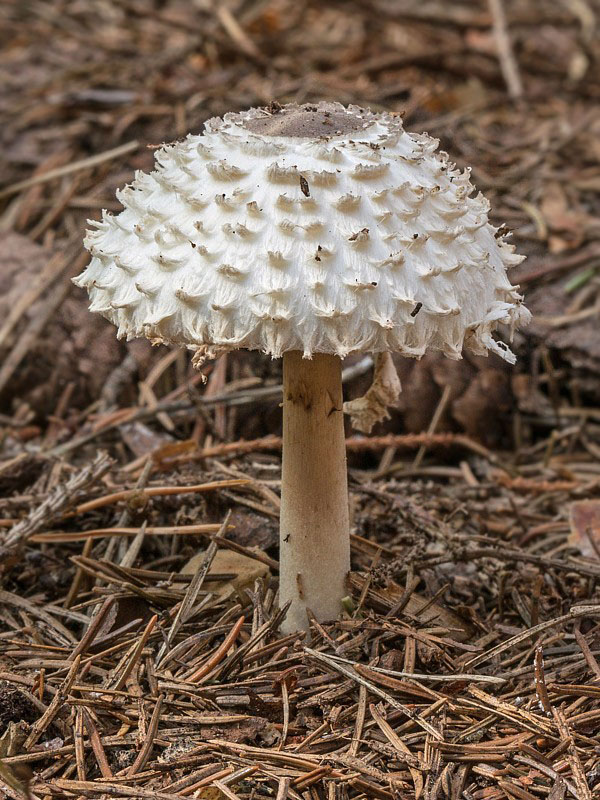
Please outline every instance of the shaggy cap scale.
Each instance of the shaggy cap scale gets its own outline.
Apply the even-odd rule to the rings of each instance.
[[[145,337],[209,351],[239,348],[258,349],[277,358],[289,350],[345,356],[354,351],[394,351],[417,358],[432,348],[458,359],[464,346],[479,355],[491,350],[514,362],[511,350],[491,336],[499,322],[514,327],[530,318],[516,289],[507,278],[506,269],[522,260],[488,222],[489,204],[481,194],[473,197],[468,172],[459,173],[443,153],[435,154],[438,142],[425,134],[406,133],[398,116],[327,103],[251,110],[208,121],[204,135],[191,135],[156,152],[157,169],[151,174],[137,173],[132,184],[117,194],[126,209],[115,217],[106,213],[85,239],[93,260],[75,282],[89,291],[91,307],[118,326],[118,337]]]

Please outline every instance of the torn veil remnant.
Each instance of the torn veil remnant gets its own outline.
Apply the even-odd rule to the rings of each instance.
[[[314,105],[256,108],[208,121],[203,135],[191,135],[156,152],[157,168],[152,174],[137,173],[132,184],[118,195],[126,210],[115,217],[105,213],[85,240],[93,260],[76,282],[90,292],[91,308],[117,324],[119,337],[143,337],[193,348],[200,354],[240,348],[257,349],[284,360],[284,375],[293,378],[285,360],[302,370],[305,393],[318,392],[309,411],[284,384],[284,436],[282,503],[281,599],[292,603],[285,626],[306,626],[306,606],[322,619],[338,614],[349,557],[345,461],[338,439],[343,430],[339,360],[352,352],[393,352],[418,358],[432,348],[458,359],[464,347],[481,356],[490,350],[513,362],[513,353],[491,335],[500,322],[513,328],[529,319],[517,290],[507,279],[506,269],[522,260],[488,222],[489,204],[481,194],[473,197],[468,171],[460,173],[443,153],[436,153],[437,141],[426,135],[405,132],[399,116],[331,103]],[[285,432],[292,417],[292,428],[321,437],[324,451],[307,454],[320,459],[319,468],[336,477],[315,518],[307,507],[313,498],[291,497],[286,475],[298,455]],[[301,415],[316,410],[336,420],[336,430]],[[295,465],[292,477],[301,484],[309,478]],[[318,377],[318,390],[311,384],[311,366]],[[336,445],[329,448],[321,435],[334,437]],[[308,549],[318,556],[317,563],[306,561]],[[293,576],[284,565],[294,562]],[[342,459],[333,470],[330,461]]]
[[[356,430],[365,433],[370,433],[375,424],[389,418],[388,407],[392,406],[400,399],[401,385],[391,354],[387,352],[377,354],[372,385],[363,396],[344,403],[343,408],[344,412],[350,416],[352,427]]]

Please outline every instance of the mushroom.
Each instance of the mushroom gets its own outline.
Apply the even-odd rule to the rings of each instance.
[[[418,358],[431,349],[458,360],[464,347],[481,356],[491,351],[514,363],[510,349],[491,335],[500,322],[513,328],[530,317],[505,270],[523,260],[488,221],[489,203],[480,193],[474,197],[468,171],[459,172],[429,135],[405,132],[398,115],[325,102],[314,105],[275,105],[230,114],[207,121],[205,132],[162,147],[156,154],[157,168],[152,174],[137,173],[132,184],[117,195],[126,209],[116,216],[105,213],[85,240],[92,261],[75,282],[89,291],[92,311],[100,312],[118,327],[119,338],[140,337],[196,349],[196,360],[238,348],[256,349],[283,360],[283,445],[280,559],[280,605],[289,607],[283,629],[291,631],[308,627],[307,608],[321,621],[338,616],[350,563],[348,498],[341,379],[342,358],[356,352],[397,353]]]

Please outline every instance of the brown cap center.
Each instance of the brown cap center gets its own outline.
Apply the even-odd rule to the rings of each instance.
[[[362,130],[372,124],[370,119],[366,116],[361,116],[359,112],[340,110],[340,107],[329,103],[321,103],[317,105],[290,105],[282,107],[277,106],[266,108],[264,116],[256,117],[245,121],[242,126],[249,131],[265,136],[296,137],[308,137],[312,138],[337,136],[351,133]]]

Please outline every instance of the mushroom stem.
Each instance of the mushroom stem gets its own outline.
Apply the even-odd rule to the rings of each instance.
[[[333,355],[317,354],[310,360],[304,359],[298,350],[285,353],[283,363],[283,437],[282,492],[280,527],[280,605],[292,602],[282,626],[285,633],[308,628],[307,608],[311,610],[319,621],[337,618],[341,610],[341,601],[346,592],[345,581],[350,565],[349,516],[341,371],[341,359]]]

